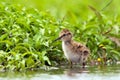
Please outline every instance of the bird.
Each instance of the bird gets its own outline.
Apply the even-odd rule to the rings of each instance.
[[[71,69],[73,66],[73,64],[80,63],[81,64],[83,68],[85,68],[86,62],[90,54],[90,52],[89,48],[82,44],[73,40],[72,38],[73,36],[71,32],[67,29],[64,29],[59,33],[59,37],[54,40],[55,41],[61,40],[62,42],[62,49],[64,53],[65,56],[69,62],[70,66]]]

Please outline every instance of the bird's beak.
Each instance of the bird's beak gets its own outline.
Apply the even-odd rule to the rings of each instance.
[[[62,37],[63,36],[59,37],[52,42],[54,42],[61,39]]]

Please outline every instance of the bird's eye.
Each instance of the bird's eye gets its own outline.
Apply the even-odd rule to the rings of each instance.
[[[63,36],[66,36],[66,34],[63,34]]]
[[[71,33],[68,33],[69,36]]]

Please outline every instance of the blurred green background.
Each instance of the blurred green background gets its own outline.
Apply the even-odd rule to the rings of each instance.
[[[89,5],[92,6],[102,13],[106,14],[107,17],[112,18],[115,16],[119,16],[120,14],[120,9],[119,5],[120,1],[118,0],[83,0],[85,1],[81,0],[1,0],[1,2],[7,2],[9,4],[21,4],[25,6],[33,7],[43,11],[47,11],[51,13],[50,14],[54,16],[58,19],[60,18],[67,17],[68,21],[72,19],[73,19],[74,22],[79,22],[83,20],[86,20],[86,18],[90,17],[95,14],[90,10],[89,6],[88,8]],[[110,5],[106,7],[107,4],[108,4]]]

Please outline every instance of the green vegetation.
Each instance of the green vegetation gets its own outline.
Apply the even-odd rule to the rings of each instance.
[[[91,55],[89,61],[89,62],[93,61],[95,63],[98,58],[98,61],[101,61],[101,64],[108,64],[113,63],[119,60],[120,60],[120,14],[119,10],[120,11],[118,7],[114,8],[120,4],[116,4],[120,1],[118,0],[115,1],[109,0],[107,2],[101,1],[90,1],[88,0],[84,1],[76,0],[76,2],[72,0],[48,0],[40,1],[41,5],[32,7],[30,5],[31,2],[39,3],[34,1],[34,0],[30,2],[27,0],[24,1],[20,0],[12,0],[16,2],[10,2],[6,0],[2,0],[0,6],[0,69],[3,70],[16,70],[18,71],[30,69],[39,68],[45,65],[46,64],[53,66],[54,66],[61,63],[65,61],[65,59],[63,53],[61,49],[61,41],[53,43],[53,40],[57,38],[59,33],[61,29],[66,28],[70,29],[73,33],[74,37],[74,39],[82,43],[87,45],[90,49],[91,51]],[[93,8],[91,4],[95,6]],[[98,11],[97,8],[101,8]],[[65,4],[68,3],[70,4]]]

